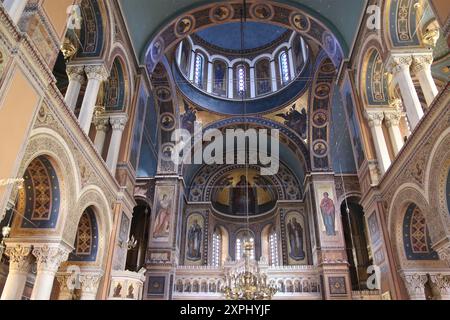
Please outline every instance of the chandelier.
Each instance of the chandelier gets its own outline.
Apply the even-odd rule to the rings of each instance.
[[[243,268],[234,273],[230,272],[226,277],[226,281],[227,285],[224,289],[225,296],[227,300],[271,300],[277,291],[276,287],[267,283],[267,275],[261,271],[257,263],[253,261],[253,265],[250,260],[250,259],[253,248],[253,243],[249,241],[244,242],[244,263]]]

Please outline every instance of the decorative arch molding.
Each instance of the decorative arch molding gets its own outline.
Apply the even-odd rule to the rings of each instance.
[[[74,245],[75,249],[69,256],[69,262],[85,262],[87,263],[96,261],[98,252],[98,247],[99,237],[98,226],[96,216],[94,212],[91,208],[87,208],[82,215],[78,226],[76,238]]]
[[[315,42],[326,51],[336,68],[340,66],[347,48],[341,46],[341,42],[345,45],[340,35],[333,31],[317,17],[291,5],[283,4],[273,1],[266,1],[262,2],[251,0],[248,4],[249,11],[248,18],[249,21],[265,22],[285,27],[296,31],[306,38]],[[237,1],[233,1],[227,4],[215,3],[198,7],[180,16],[169,23],[152,38],[149,43],[143,57],[149,72],[151,73],[162,57],[179,42],[187,36],[210,26],[226,22],[233,22],[240,21],[240,12],[242,8],[242,3]],[[205,12],[210,12],[206,18]]]
[[[91,208],[95,216],[98,228],[98,247],[97,256],[95,262],[92,262],[93,265],[103,267],[106,262],[106,255],[108,243],[112,228],[113,221],[112,220],[112,211],[105,196],[99,187],[91,185],[83,189],[73,210],[71,211],[64,229],[63,238],[69,243],[75,243],[80,220],[84,212],[89,208]]]
[[[109,50],[111,39],[111,24],[109,12],[112,11],[107,8],[108,5],[104,1],[92,0],[82,0],[80,3],[81,12],[83,19],[83,23],[80,36],[80,40],[82,44],[83,51],[79,51],[75,59],[94,58],[100,58],[105,57]]]
[[[405,215],[411,204],[414,204],[421,212],[425,218],[429,233],[431,237],[431,242],[435,243],[436,239],[435,238],[438,226],[429,222],[430,211],[430,207],[423,193],[417,185],[413,184],[405,184],[399,189],[394,197],[389,211],[388,222],[388,228],[395,257],[399,267],[404,270],[411,269],[418,267],[432,267],[440,268],[446,264],[440,260],[409,260],[404,249],[404,223]]]
[[[29,141],[18,172],[18,176],[23,177],[32,160],[42,157],[46,157],[49,161],[54,169],[58,179],[60,194],[60,201],[58,219],[56,225],[50,233],[56,236],[62,236],[63,231],[67,218],[70,214],[71,207],[73,208],[79,191],[78,188],[80,179],[76,170],[77,167],[69,148],[62,138],[55,132],[49,129],[40,128],[35,130],[31,133]],[[28,235],[34,232],[34,230],[22,230],[18,228],[15,236]],[[15,199],[17,191],[12,193],[11,199]],[[46,229],[47,234],[50,231]]]
[[[106,111],[111,112],[123,112],[129,105],[129,101],[130,91],[129,84],[130,82],[128,77],[127,70],[121,57],[120,56],[116,56],[112,64],[110,75],[106,83],[105,94],[105,99]]]
[[[448,147],[450,143],[450,128],[446,129],[438,139],[430,155],[430,160],[427,165],[425,180],[425,190],[431,206],[431,219],[435,220],[437,224],[442,224],[443,228],[437,236],[443,238],[450,235],[450,199],[448,199],[448,193],[450,190],[447,190],[450,179],[450,150]]]

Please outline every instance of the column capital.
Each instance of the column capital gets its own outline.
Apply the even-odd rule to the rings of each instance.
[[[124,130],[128,120],[128,116],[126,113],[122,113],[120,114],[112,114],[110,117],[110,122],[112,127],[114,131],[122,131]]]
[[[68,65],[66,68],[66,72],[70,81],[76,81],[80,83],[83,83],[85,79],[84,66],[76,65]]]
[[[7,242],[5,253],[9,258],[10,262],[10,269],[19,272],[29,272],[31,259],[31,251],[32,253],[31,245],[21,244],[8,244]]]
[[[79,278],[81,285],[82,292],[95,295],[97,293],[100,282],[103,276],[103,272],[99,272],[95,273],[84,273],[80,274],[80,278]]]
[[[409,69],[412,64],[413,60],[411,54],[391,54],[386,65],[387,67],[388,72],[389,72],[395,75],[397,73],[405,69]]]
[[[450,268],[450,245],[448,244],[444,245],[439,248],[435,248],[436,252],[437,252],[440,259],[441,260],[445,261]]]
[[[410,273],[402,273],[401,276],[404,280],[405,285],[409,295],[412,299],[419,297],[424,297],[424,286],[427,281],[428,280],[426,275],[424,274],[414,273],[408,274]]]
[[[69,254],[72,251],[65,246],[59,245],[45,244],[43,245],[35,246],[32,253],[36,258],[38,271],[57,272],[58,269],[61,263],[67,261]]]
[[[384,112],[380,110],[366,110],[365,116],[369,123],[369,126],[372,127],[381,126],[384,119]]]
[[[93,120],[93,122],[95,126],[97,131],[101,131],[105,132],[108,130],[109,126],[110,120],[109,116],[105,115],[100,115],[102,116],[95,116]]]
[[[441,295],[443,295],[448,296],[450,293],[450,278],[441,274],[436,274],[434,275],[430,275],[430,278],[433,283],[439,291]]]
[[[386,121],[386,125],[388,128],[394,126],[399,126],[400,121],[405,114],[402,112],[397,110],[393,110],[391,111],[386,111],[384,114],[385,119]]]
[[[412,69],[416,74],[427,68],[430,68],[433,62],[433,57],[431,52],[429,53],[417,54],[413,55]]]
[[[88,65],[86,66],[85,67],[85,71],[88,79],[91,80],[105,81],[107,80],[109,76],[109,72],[108,71],[104,65]]]

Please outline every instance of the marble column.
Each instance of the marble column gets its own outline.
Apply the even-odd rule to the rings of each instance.
[[[384,174],[390,166],[391,162],[388,150],[383,131],[382,124],[384,117],[384,113],[381,111],[367,111],[366,116],[370,127],[377,156],[379,167],[381,174]]]
[[[125,114],[114,114],[110,116],[110,121],[112,128],[112,134],[106,162],[108,167],[114,176],[116,170],[120,149],[122,138],[123,132],[125,128],[126,124],[128,120],[128,116]]]
[[[80,126],[85,133],[89,134],[90,127],[93,119],[95,106],[97,99],[101,83],[108,78],[108,73],[103,65],[94,65],[90,66],[86,66],[85,70],[88,80],[88,82],[80,114],[79,119]]]
[[[109,129],[109,125],[110,121],[109,116],[103,115],[101,116],[96,116],[94,119],[94,123],[96,127],[96,133],[94,141],[94,144],[99,154],[101,155],[103,154],[104,144],[105,146],[106,135]]]
[[[410,67],[412,63],[412,57],[409,55],[401,55],[399,56],[392,56],[389,61],[388,65],[388,69],[393,75],[395,83],[399,85],[402,97],[406,108],[407,116],[411,126],[411,130],[414,130],[417,125],[424,114],[422,107],[413,83],[410,72]]]
[[[61,263],[67,260],[68,256],[71,251],[69,248],[60,244],[52,244],[46,245],[35,245],[32,253],[36,257],[37,265],[37,273],[34,286],[31,297],[31,300],[49,300],[51,295],[52,290],[55,277]]]
[[[10,260],[9,271],[5,285],[2,293],[1,300],[21,300],[26,283],[27,277],[30,271],[31,255],[31,246],[16,244],[11,245],[11,246],[7,244],[6,253]]]
[[[400,151],[404,145],[404,140],[401,133],[399,125],[401,119],[404,115],[402,112],[398,111],[388,111],[384,114],[386,122],[385,120],[385,122],[389,132],[391,143],[393,147],[395,155],[397,155]]]
[[[3,5],[13,21],[16,25],[19,21],[25,8],[28,1],[29,0],[5,0],[4,2],[3,0]]]
[[[80,300],[96,300],[98,290],[101,279],[104,273],[100,272],[98,273],[83,273],[80,275],[81,291],[81,295]]]
[[[418,79],[424,95],[428,106],[430,106],[438,94],[438,90],[436,85],[432,76],[431,67],[433,59],[432,53],[426,54],[414,55],[413,58],[412,68],[414,73]]]
[[[430,277],[431,281],[439,292],[441,297],[441,300],[450,300],[450,276],[446,276],[441,274],[437,274],[435,275],[430,275]]]
[[[409,274],[402,273],[401,276],[403,279],[410,298],[412,300],[424,300],[426,299],[425,292],[425,288],[424,286],[427,281],[427,276],[424,274],[413,273]]]
[[[275,60],[271,60],[270,63],[271,70],[272,84],[272,92],[276,92],[278,89],[277,75],[276,70],[276,65]]]
[[[80,90],[83,83],[85,81],[84,76],[84,66],[69,66],[65,69],[69,79],[69,84],[66,92],[65,99],[66,103],[72,111],[74,111],[80,94]]]

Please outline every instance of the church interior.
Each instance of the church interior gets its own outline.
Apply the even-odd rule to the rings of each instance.
[[[0,300],[450,300],[450,2],[446,0],[233,0],[227,1],[169,0],[1,0],[0,9]],[[236,132],[236,141],[243,137],[243,150],[226,151],[215,149],[216,162],[196,161],[178,163],[172,159],[179,151],[174,136],[181,132],[195,136],[213,132],[215,138],[195,140],[184,155],[212,148],[221,133]],[[257,137],[248,132],[276,132],[270,156],[279,164],[276,173],[263,175],[261,169],[268,164],[261,159],[251,162]]]

